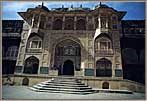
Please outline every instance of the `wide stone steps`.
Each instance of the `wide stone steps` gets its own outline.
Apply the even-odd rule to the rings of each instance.
[[[47,80],[49,81],[42,82],[33,86],[34,87],[30,87],[31,90],[40,92],[44,92],[57,93],[63,93],[78,94],[90,94],[95,92],[95,90],[92,90],[92,88],[86,85],[80,81],[76,79],[60,78],[54,78],[56,79]]]
[[[82,92],[77,91],[79,92],[70,91],[58,90],[39,90],[35,88],[33,88],[31,87],[30,89],[37,92],[42,92],[55,93],[59,93],[72,94],[79,94],[83,95],[88,94],[93,94],[94,92],[95,91]]]
[[[67,86],[58,84],[57,86],[57,84],[55,85],[50,86],[43,84],[38,84],[33,86],[34,87],[39,87],[37,88],[41,87],[40,88],[46,87],[44,88],[59,88],[63,89],[61,88],[72,89],[91,89],[91,87],[84,85],[79,86],[79,85],[72,86],[70,85]]]

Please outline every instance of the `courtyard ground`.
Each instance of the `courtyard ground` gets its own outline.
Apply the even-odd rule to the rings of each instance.
[[[99,99],[119,99],[117,100],[124,99],[128,100],[131,99],[143,99],[141,100],[145,99],[145,94],[143,93],[139,93],[127,94],[111,93],[97,93],[84,95],[70,94],[54,93],[40,92],[36,92],[29,89],[27,88],[29,87],[23,86],[7,86],[7,85],[2,87],[2,96],[3,100],[7,100],[9,99],[13,100],[24,99],[39,99],[37,100],[42,99],[81,99],[85,100],[84,99],[90,100],[94,99],[92,100]]]

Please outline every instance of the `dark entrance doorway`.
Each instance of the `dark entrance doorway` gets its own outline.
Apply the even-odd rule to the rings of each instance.
[[[70,60],[68,60],[64,62],[63,69],[63,75],[74,75],[74,66],[72,61]]]

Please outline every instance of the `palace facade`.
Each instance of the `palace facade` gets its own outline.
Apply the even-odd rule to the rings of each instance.
[[[24,78],[30,79],[30,83],[27,85],[32,85],[51,77],[64,76],[68,76],[82,79],[89,80],[89,85],[97,87],[96,83],[100,84],[106,81],[110,83],[111,87],[109,88],[123,88],[124,86],[128,88],[131,87],[127,81],[123,81],[123,78],[132,80],[135,75],[130,74],[132,69],[132,67],[136,68],[133,74],[137,72],[137,67],[134,67],[134,61],[140,61],[135,63],[140,67],[139,76],[135,76],[137,78],[133,80],[144,84],[145,71],[143,75],[142,73],[144,70],[145,66],[143,54],[144,54],[144,42],[145,24],[144,20],[138,22],[134,21],[121,20],[127,12],[123,11],[118,11],[103,4],[97,5],[93,11],[89,8],[84,8],[81,6],[76,8],[72,6],[69,8],[64,8],[64,5],[60,8],[54,8],[50,10],[42,4],[34,8],[28,8],[26,12],[17,12],[22,17],[24,22],[21,33],[21,37],[16,64],[14,71],[14,80],[18,85],[22,84]],[[130,43],[125,40],[139,40],[134,38],[135,34],[139,39],[142,38],[140,42],[141,46],[138,48],[139,54],[137,54],[137,59],[135,60],[136,57],[131,57],[134,51],[129,51],[128,49],[132,48]],[[136,35],[134,31],[129,33],[126,31],[136,30],[137,28]],[[138,25],[141,22],[142,26]],[[132,26],[136,24],[136,27]],[[133,22],[134,24],[129,25]]]

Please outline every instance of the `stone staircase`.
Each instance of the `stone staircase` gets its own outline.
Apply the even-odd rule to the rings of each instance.
[[[50,80],[43,82],[40,83],[35,85],[32,87],[30,87],[30,89],[35,91],[42,92],[57,93],[62,93],[77,94],[91,94],[96,92],[96,91],[92,89],[92,88],[87,85],[86,85],[79,80],[74,78],[67,78],[61,77],[63,78],[59,77],[56,77],[58,78],[54,78]]]

